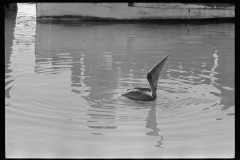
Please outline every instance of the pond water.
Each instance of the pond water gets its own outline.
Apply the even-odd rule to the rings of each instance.
[[[235,23],[165,24],[143,23],[75,22],[36,22],[36,5],[20,3],[17,11],[5,10],[5,145],[6,157],[83,158],[170,158],[199,157],[203,158],[230,157],[235,157]],[[146,75],[167,53],[169,56],[162,70],[158,84],[157,99],[153,102],[143,102],[130,100],[120,95],[128,89],[135,87],[149,87]]]

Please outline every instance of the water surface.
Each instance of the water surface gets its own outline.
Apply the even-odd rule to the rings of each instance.
[[[203,158],[234,157],[235,153],[235,80],[234,58],[235,48],[235,23],[171,24],[133,23],[79,22],[68,23],[36,22],[35,4],[18,4],[18,12],[5,10],[5,134],[5,143],[6,157],[35,157],[54,158],[58,157],[89,158],[169,158],[199,157]],[[121,96],[128,88],[137,87],[148,87],[146,75],[167,53],[169,56],[161,72],[157,93],[158,99],[153,102],[140,102],[127,99]]]

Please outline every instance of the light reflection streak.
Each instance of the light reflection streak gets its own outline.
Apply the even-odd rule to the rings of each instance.
[[[214,65],[212,69],[211,68],[212,72],[215,72],[215,70],[218,66],[218,57],[219,57],[217,53],[218,53],[218,49],[217,51],[216,49],[213,55],[214,59]],[[215,80],[219,79],[215,77],[213,76],[216,74],[213,73],[208,74],[212,77],[214,77],[214,78],[209,79],[213,82],[211,83],[214,83],[216,84]]]

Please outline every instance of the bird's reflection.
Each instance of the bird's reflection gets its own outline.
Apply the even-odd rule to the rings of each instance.
[[[12,10],[8,8],[6,8],[4,9],[5,17],[5,79],[12,78],[11,77],[11,76],[12,69],[10,69],[11,59],[10,61],[12,54],[13,43],[14,37],[14,32],[16,25],[17,10]],[[9,86],[5,88],[5,96],[6,98],[10,98],[10,94],[9,93],[12,88],[12,86],[8,84],[13,83],[11,82],[15,80],[9,80],[7,81],[5,80],[5,86]]]
[[[156,120],[156,101],[152,106],[151,104],[151,109],[149,110],[148,115],[146,118],[146,128],[152,129],[151,130],[151,131],[146,133],[146,135],[153,136],[159,136],[159,138],[160,140],[156,142],[159,144],[155,145],[155,146],[159,148],[163,148],[161,147],[162,145],[163,137],[160,135],[159,134],[160,129],[157,126],[158,124]]]

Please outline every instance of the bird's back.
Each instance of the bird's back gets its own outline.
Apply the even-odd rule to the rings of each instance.
[[[130,99],[134,100],[147,101],[151,101],[155,100],[152,96],[145,92],[141,90],[137,89],[132,89],[127,92],[121,95],[124,96]]]

